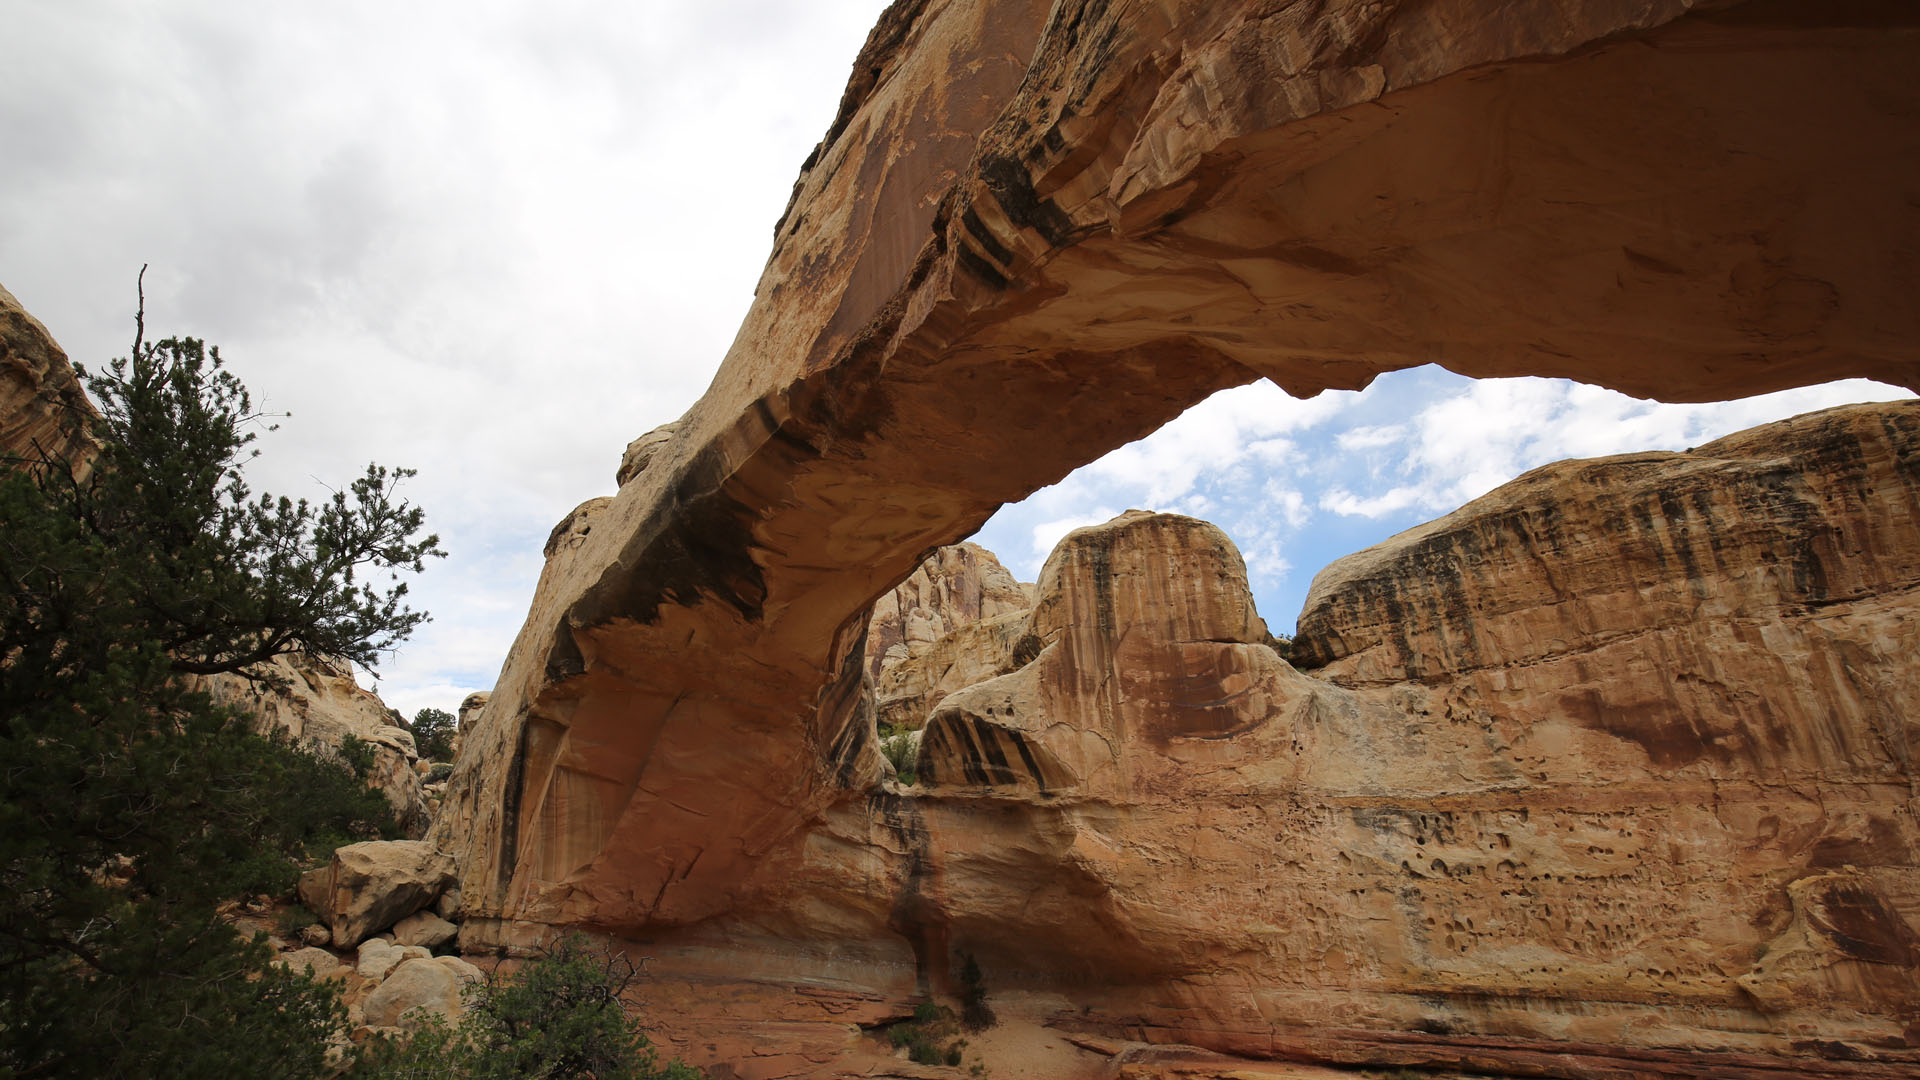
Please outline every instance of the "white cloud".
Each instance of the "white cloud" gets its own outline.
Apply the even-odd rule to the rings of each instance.
[[[1405,429],[1398,425],[1370,426],[1352,428],[1339,434],[1335,442],[1341,451],[1349,452],[1386,447],[1399,442],[1405,437]]]
[[[1025,573],[1015,573],[1024,580],[1035,580],[1039,569],[1054,547],[1069,533],[1080,528],[1101,524],[1117,516],[1121,512],[1105,507],[1041,523],[1030,528],[1031,544],[1028,553],[1033,557],[1024,563]]]
[[[1323,493],[1319,501],[1321,508],[1340,515],[1380,518],[1420,504],[1425,500],[1420,489],[1416,487],[1399,487],[1369,496],[1358,495],[1343,488],[1333,488]]]
[[[396,703],[493,677],[525,613],[548,527],[581,499],[610,491],[620,450],[631,437],[681,413],[702,391],[744,314],[798,167],[831,122],[855,54],[887,0],[717,0],[697,6],[484,0],[266,5],[240,0],[1,3],[9,56],[0,67],[0,279],[80,362],[98,362],[127,349],[135,272],[146,261],[149,328],[214,341],[262,403],[294,415],[261,441],[254,486],[297,496],[352,477],[370,460],[420,469],[409,489],[450,552],[413,586],[434,621],[383,667],[382,693]]]

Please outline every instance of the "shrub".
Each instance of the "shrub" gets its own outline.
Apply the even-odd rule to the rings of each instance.
[[[880,739],[881,752],[893,766],[900,783],[910,786],[917,782],[916,766],[918,747],[910,732],[903,732]]]
[[[963,966],[961,977],[962,1020],[970,1030],[979,1031],[993,1026],[996,1022],[995,1014],[986,1002],[986,992],[983,974],[974,956],[968,952],[962,954]]]
[[[350,1076],[359,1080],[587,1080],[702,1080],[704,1074],[675,1059],[661,1064],[647,1037],[638,1029],[621,996],[637,973],[628,959],[610,951],[594,952],[582,936],[570,935],[555,948],[523,966],[515,979],[472,986],[467,994],[466,1015],[458,1028],[428,1021],[408,1042],[388,1041],[372,1044]]]
[[[276,927],[282,937],[291,937],[307,927],[318,924],[320,920],[311,910],[301,904],[295,904],[281,911],[276,920]]]

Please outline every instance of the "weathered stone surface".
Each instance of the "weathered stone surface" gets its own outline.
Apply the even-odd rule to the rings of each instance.
[[[627,446],[616,474],[616,486],[622,487],[648,467],[656,456],[669,444],[679,428],[678,422],[671,422],[660,426],[635,439]]]
[[[393,927],[395,941],[402,946],[418,946],[429,950],[453,940],[457,933],[457,926],[429,911],[419,911],[400,920]]]
[[[337,957],[325,948],[307,947],[277,957],[273,962],[295,973],[309,973],[316,981],[330,977],[343,966]]]
[[[909,659],[924,657],[938,640],[968,625],[1026,609],[1032,605],[1031,587],[1020,584],[992,553],[970,542],[939,548],[897,587],[874,602],[868,624],[866,653],[869,673],[878,681],[886,668]]]
[[[0,453],[70,462],[83,472],[96,447],[77,421],[97,415],[62,350],[41,323],[27,312],[10,293],[0,286]]]
[[[1071,793],[1124,799],[1144,780],[1133,771],[1148,760],[1124,751],[1131,741],[1163,745],[1185,738],[1223,739],[1261,722],[1277,704],[1276,682],[1287,667],[1267,644],[1267,628],[1254,610],[1240,555],[1220,529],[1196,519],[1132,511],[1103,525],[1076,531],[1058,545],[1041,573],[1037,602],[1021,635],[1032,640],[1035,658],[1012,673],[978,683],[941,701],[928,725],[918,761],[922,783],[933,786],[978,784],[1050,797]]]
[[[384,938],[371,938],[360,943],[357,948],[356,971],[364,979],[377,983],[386,978],[404,959],[399,947],[391,940]]]
[[[341,671],[322,659],[301,654],[285,654],[257,667],[264,678],[256,681],[233,675],[215,676],[201,681],[217,702],[252,712],[258,731],[283,730],[293,740],[336,755],[349,735],[367,744],[374,754],[369,784],[384,794],[410,837],[423,835],[431,819],[421,777],[416,771],[418,752],[411,733],[375,693],[359,686],[350,671]]]
[[[411,959],[396,967],[367,997],[362,1005],[366,1023],[376,1027],[398,1027],[410,1030],[416,1027],[429,1015],[435,1015],[450,1024],[457,1023],[463,1013],[461,995],[463,982],[453,969],[432,959]]]
[[[374,932],[386,929],[408,915],[430,906],[455,878],[454,860],[424,841],[366,841],[337,849],[329,865],[303,875],[298,886],[301,900],[328,922],[337,948],[353,948]]]
[[[949,693],[1019,666],[1013,659],[1033,596],[1033,586],[1019,583],[989,551],[969,543],[937,549],[900,586],[877,600],[867,626],[867,666],[874,682],[875,719],[881,727],[920,728],[934,705]]]

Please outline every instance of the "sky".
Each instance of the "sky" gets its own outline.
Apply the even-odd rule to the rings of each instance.
[[[853,59],[885,0],[545,0],[331,0],[324,4],[267,4],[254,0],[0,0],[7,53],[0,80],[0,282],[45,323],[75,361],[98,364],[127,352],[142,264],[150,336],[192,335],[216,344],[263,408],[285,414],[248,471],[255,490],[318,499],[376,462],[420,470],[407,488],[450,552],[410,586],[433,620],[377,669],[379,693],[407,716],[491,687],[529,605],[549,529],[579,502],[612,492],[619,454],[631,438],[681,414],[706,386],[745,314],[799,166],[831,121]],[[1564,457],[1695,445],[1749,425],[1847,401],[1908,395],[1858,381],[1715,405],[1660,405],[1547,379],[1474,382],[1424,368],[1302,402],[1264,383],[1214,396],[1158,432],[1005,509],[976,537],[1028,581],[1060,535],[1130,508],[1173,510],[1219,522],[1246,555],[1259,607],[1275,631],[1290,632],[1313,573],[1330,561],[1446,511],[1531,467]]]

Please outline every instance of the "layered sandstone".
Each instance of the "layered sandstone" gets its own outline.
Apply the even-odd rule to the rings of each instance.
[[[1010,660],[1015,644],[1007,635],[1032,603],[1032,586],[1020,584],[992,553],[970,542],[936,549],[905,581],[875,602],[868,620],[865,650],[868,672],[874,681],[877,714],[880,724],[916,728],[922,725],[931,706],[946,694],[994,674]]]

